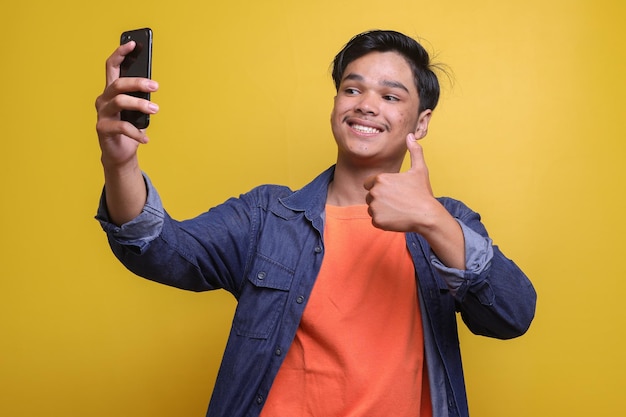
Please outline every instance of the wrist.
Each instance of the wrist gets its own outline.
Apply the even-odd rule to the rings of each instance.
[[[433,197],[430,201],[422,203],[420,207],[415,211],[416,215],[414,222],[413,231],[426,237],[431,234],[435,233],[448,221],[451,216],[447,210],[441,205],[437,199]]]
[[[117,161],[113,158],[109,158],[102,154],[101,159],[101,163],[106,177],[127,177],[130,175],[135,175],[141,172],[139,165],[138,159],[136,155],[126,160],[122,161]]]

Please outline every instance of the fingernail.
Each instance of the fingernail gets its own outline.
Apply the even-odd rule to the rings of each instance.
[[[147,83],[147,87],[151,90],[156,90],[158,87],[158,83],[154,81],[150,80]]]
[[[148,104],[148,106],[149,110],[156,113],[159,109],[158,105],[152,102]]]

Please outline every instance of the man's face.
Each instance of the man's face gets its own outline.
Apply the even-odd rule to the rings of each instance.
[[[338,146],[338,162],[395,171],[399,170],[406,153],[406,136],[413,131],[419,140],[426,135],[429,120],[432,112],[426,109],[418,117],[419,99],[411,68],[403,56],[396,52],[372,52],[350,63],[344,72],[334,103],[331,119],[332,130]]]

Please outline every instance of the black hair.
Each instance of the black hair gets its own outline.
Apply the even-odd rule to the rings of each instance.
[[[417,41],[399,32],[386,30],[373,30],[358,34],[351,39],[334,58],[332,72],[332,77],[336,88],[338,91],[346,67],[355,60],[371,52],[386,52],[393,51],[402,55],[406,60],[412,71],[420,100],[419,113],[427,109],[434,110],[438,102],[440,93],[440,86],[428,53]]]

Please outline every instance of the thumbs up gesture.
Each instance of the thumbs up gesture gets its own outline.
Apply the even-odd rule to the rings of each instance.
[[[417,141],[414,134],[410,132],[405,139],[410,156],[411,167],[406,171],[399,173],[384,173],[368,178],[363,185],[367,191],[366,201],[368,205],[368,210],[374,226],[384,230],[402,232],[415,232],[424,236],[435,253],[443,263],[450,267],[464,269],[465,265],[464,240],[462,230],[456,221],[433,195],[422,147]]]
[[[411,132],[406,139],[407,147],[410,154],[411,167],[408,171],[399,173],[385,173],[374,176],[367,179],[364,186],[368,192],[366,199],[374,226],[386,230],[405,232],[418,232],[421,228],[426,227],[432,222],[433,211],[436,211],[438,203],[434,197],[430,183],[428,169],[425,162],[422,148]]]

